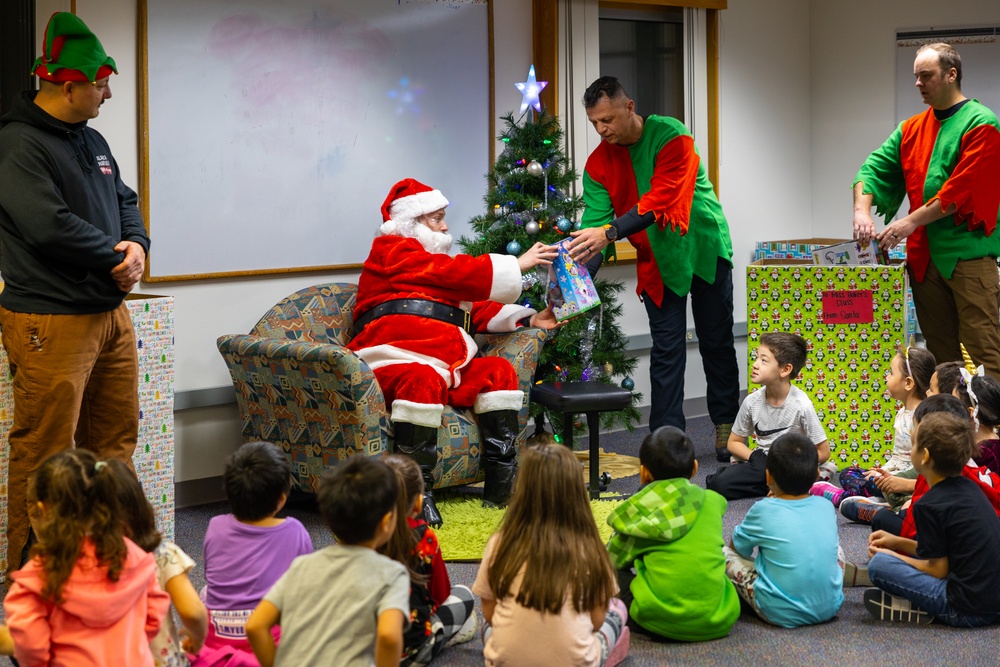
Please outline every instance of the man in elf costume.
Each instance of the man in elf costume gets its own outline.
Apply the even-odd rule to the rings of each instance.
[[[637,249],[637,291],[649,315],[652,346],[650,357],[651,395],[650,432],[667,425],[685,429],[683,407],[686,358],[687,296],[691,295],[694,321],[707,382],[708,410],[716,429],[716,456],[721,462],[730,460],[726,445],[739,405],[739,373],[733,334],[732,246],[727,222],[688,129],[676,119],[654,115],[643,117],[635,113],[634,103],[615,77],[601,77],[586,90],[583,101],[588,117],[603,140],[587,159],[583,182],[586,208],[581,221],[583,229],[573,233],[572,255],[595,270],[605,247],[609,258],[614,257],[614,241],[625,238]]]
[[[86,125],[111,95],[109,77],[118,70],[95,35],[73,14],[61,12],[52,15],[45,31],[43,54],[33,64],[41,86],[14,99],[11,110],[0,119],[0,267],[5,285],[0,297],[0,325],[13,376],[14,412],[9,441],[7,556],[8,573],[18,568],[29,535],[27,482],[39,463],[51,455],[74,446],[89,449],[100,458],[117,458],[129,464],[137,441],[139,419],[137,344],[124,297],[140,279],[150,242],[137,204],[137,194],[124,183],[104,136]]]
[[[372,368],[392,414],[395,450],[413,457],[421,468],[425,482],[424,517],[431,526],[442,523],[432,497],[438,433],[445,404],[474,410],[478,417],[485,474],[484,505],[503,506],[508,502],[515,474],[515,441],[518,431],[517,414],[525,399],[513,366],[500,357],[478,357],[474,332],[503,332],[527,325],[551,329],[557,325],[550,308],[540,313],[513,303],[521,294],[521,273],[537,265],[548,265],[557,253],[555,248],[538,243],[518,258],[508,255],[450,256],[451,239],[444,218],[448,200],[439,192],[411,178],[394,184],[382,207],[383,222],[361,273],[350,347]]]
[[[854,179],[854,237],[863,244],[875,238],[882,249],[890,249],[906,239],[907,264],[917,317],[926,343],[938,362],[961,361],[960,340],[992,376],[1000,378],[1000,289],[996,259],[1000,254],[1000,235],[995,233],[1000,207],[1000,126],[994,113],[974,99],[966,99],[961,90],[962,68],[960,56],[949,44],[937,43],[919,48],[914,64],[915,85],[928,109],[900,124],[886,142],[869,156]],[[910,201],[909,213],[876,235],[870,207],[891,221],[906,195]]]

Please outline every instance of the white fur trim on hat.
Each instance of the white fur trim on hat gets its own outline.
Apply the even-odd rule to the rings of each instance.
[[[496,391],[486,392],[478,395],[474,404],[474,412],[477,414],[501,410],[512,410],[519,411],[522,406],[524,398],[524,392],[519,390],[500,390]]]
[[[439,190],[424,191],[393,200],[389,210],[391,219],[396,221],[413,220],[420,216],[440,210],[449,206],[449,202]]]

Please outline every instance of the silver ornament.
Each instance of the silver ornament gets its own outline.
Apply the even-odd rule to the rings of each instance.
[[[528,222],[523,226],[527,234],[534,236],[539,232],[539,223],[533,220]]]
[[[537,160],[533,160],[526,166],[526,171],[531,175],[536,177],[541,176],[544,172],[542,165]]]

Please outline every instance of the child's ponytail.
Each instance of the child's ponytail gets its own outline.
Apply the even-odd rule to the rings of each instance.
[[[48,601],[59,604],[62,600],[61,591],[79,558],[84,540],[89,536],[95,545],[97,559],[101,565],[107,566],[109,578],[115,581],[120,573],[126,553],[113,473],[88,450],[71,449],[56,454],[42,462],[29,484],[29,501],[37,519],[35,526],[37,541],[30,554],[40,559],[46,578],[43,595]],[[45,509],[35,507],[40,502]]]

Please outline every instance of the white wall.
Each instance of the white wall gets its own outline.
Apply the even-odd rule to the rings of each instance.
[[[1000,3],[995,0],[879,0],[812,0],[809,31],[811,37],[812,109],[812,216],[815,236],[842,236],[851,234],[851,186],[853,178],[865,158],[886,139],[895,127],[896,52],[895,33],[899,29],[964,27],[980,25],[996,25],[1000,18]],[[971,98],[978,95],[967,74],[963,92]],[[992,81],[989,85],[1000,86],[1000,82]]]
[[[849,235],[850,181],[861,161],[892,129],[894,103],[894,31],[899,28],[980,24],[999,20],[1000,8],[995,1],[955,0],[944,5],[931,0],[810,0],[734,0],[722,14],[720,56],[720,194],[734,237],[736,321],[745,321],[745,268],[756,240]],[[332,280],[356,280],[357,271],[318,274],[140,285],[142,293],[173,295],[176,303],[176,389],[180,391],[229,386],[229,376],[214,343],[219,334],[248,331],[262,313],[282,297],[309,284]],[[108,137],[128,183],[137,185],[136,0],[77,0],[77,13],[96,31],[122,71],[112,82],[114,95],[93,125]],[[235,405],[176,412],[177,482],[220,475],[222,461],[239,443],[239,425]],[[496,114],[516,107],[521,100],[512,83],[523,80],[531,61],[530,0],[495,0]],[[596,0],[564,0],[561,34],[585,42],[596,15]],[[623,330],[630,335],[647,333],[644,309],[635,297],[634,267],[607,268],[607,276],[627,281]],[[559,80],[583,87],[596,77],[596,49],[584,48],[572,64],[563,64]],[[688,398],[703,396],[705,383],[697,350],[690,349],[686,382]],[[69,9],[69,0],[38,0],[39,38],[52,11]],[[596,137],[578,135],[573,148],[579,170]],[[642,365],[635,377],[637,388],[648,396],[647,355],[639,354]],[[569,104],[579,104],[581,89],[559,104],[564,116]],[[190,123],[204,110],[192,109]],[[745,358],[745,345],[737,345],[740,358]]]

